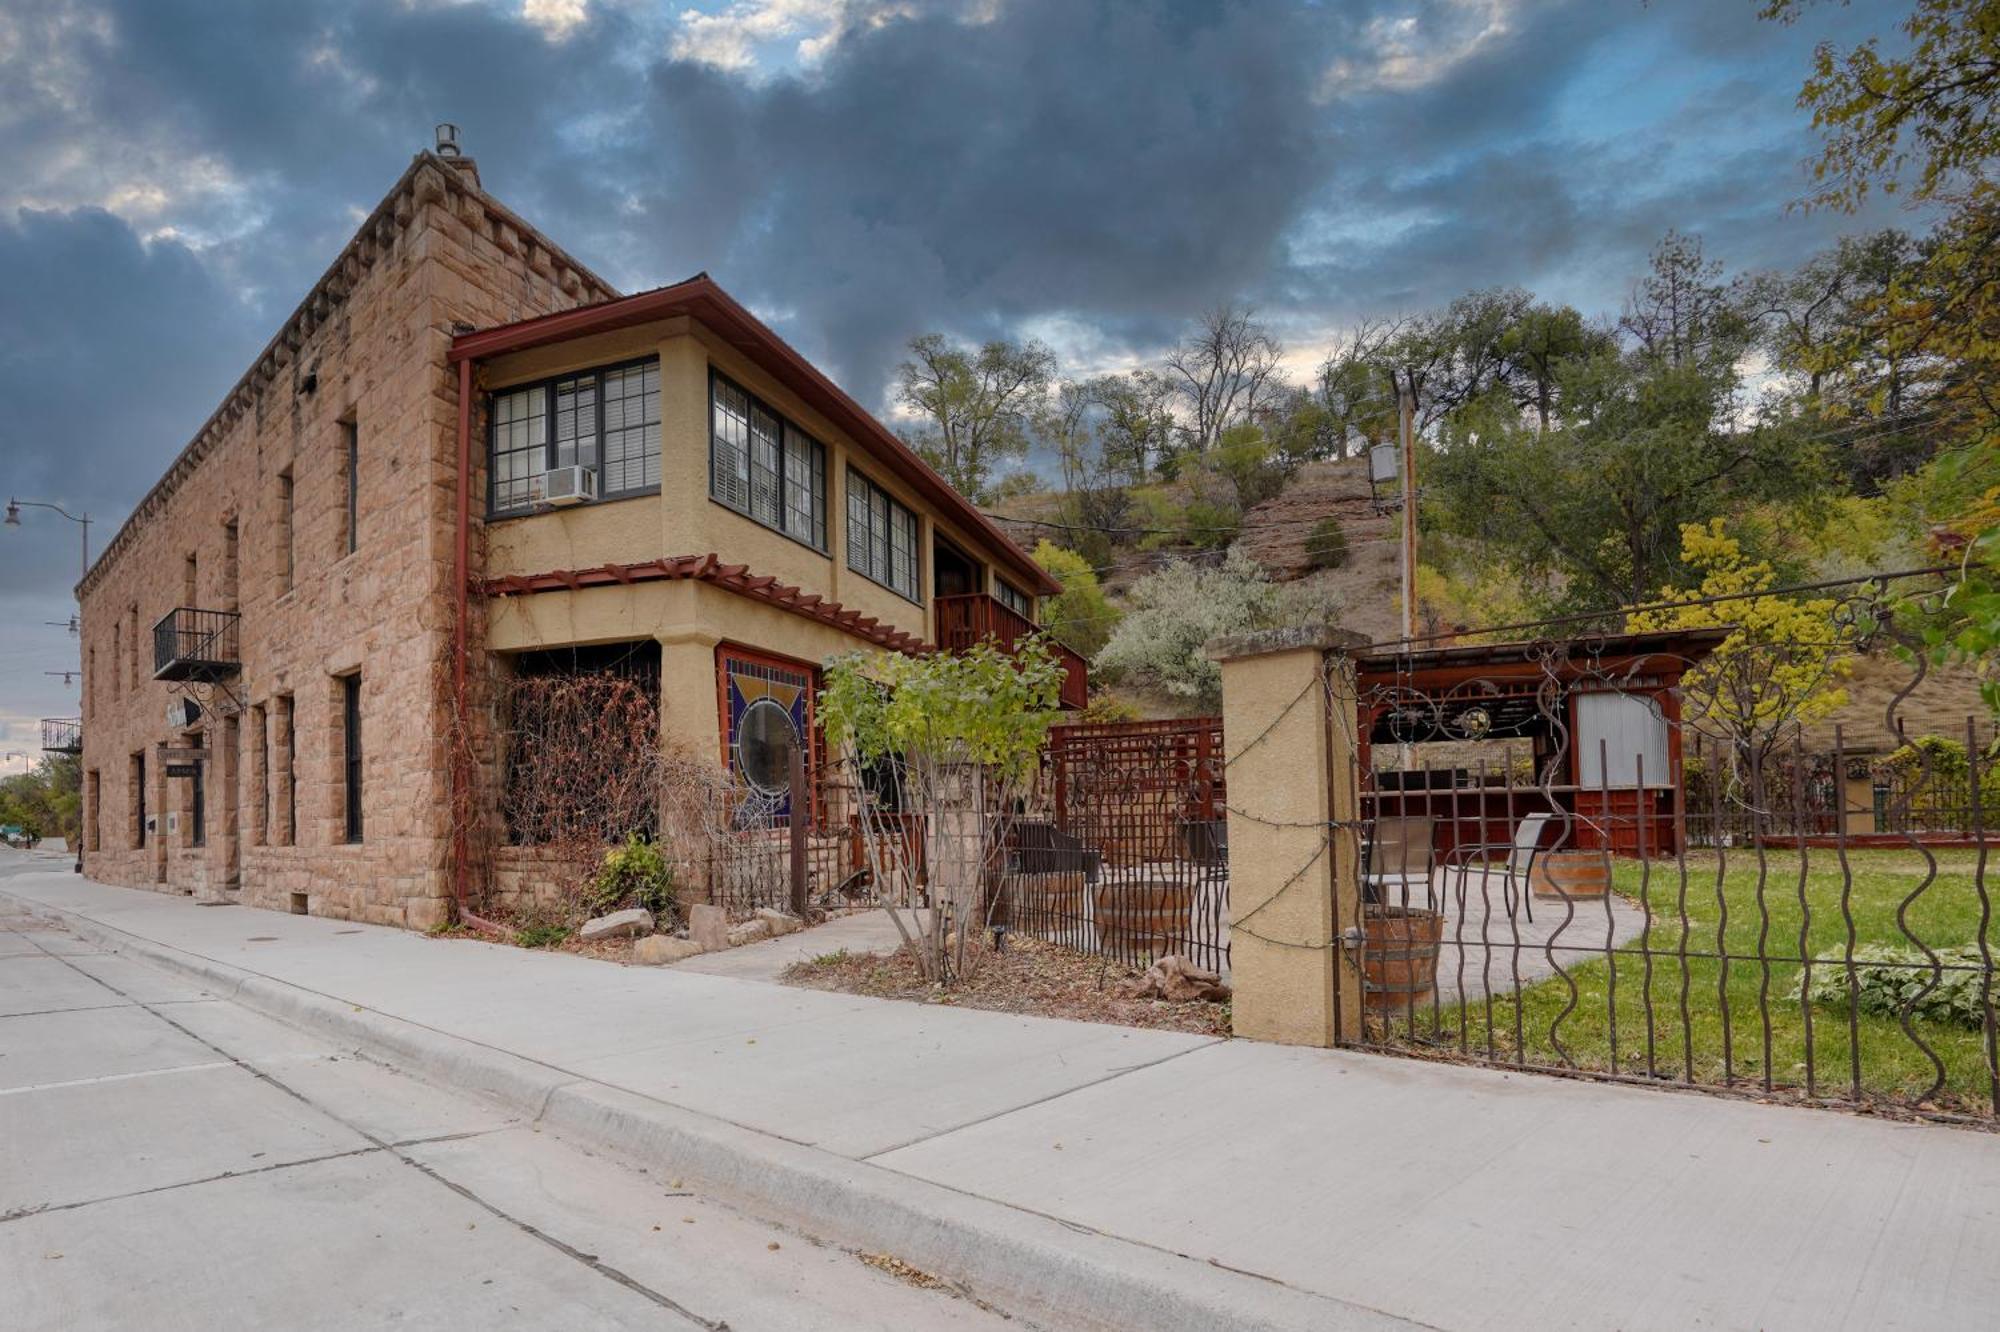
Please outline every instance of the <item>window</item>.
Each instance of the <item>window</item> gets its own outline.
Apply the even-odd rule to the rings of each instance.
[[[223,581],[222,604],[224,609],[233,611],[238,610],[239,546],[239,523],[233,516],[224,523],[224,547],[222,577]]]
[[[101,848],[100,818],[101,814],[101,775],[99,769],[91,769],[86,774],[85,792],[86,796],[86,850],[97,853]]]
[[[728,768],[749,795],[745,807],[781,820],[792,813],[791,764],[793,752],[800,752],[807,776],[807,792],[812,791],[816,757],[808,738],[817,735],[813,708],[817,673],[805,664],[724,647],[716,651],[723,696],[723,721]]]
[[[656,358],[565,376],[492,394],[489,407],[489,513],[498,514],[530,511],[544,499],[544,475],[550,468],[582,466],[597,472],[599,498],[616,498],[658,489],[661,478],[660,370]]]
[[[277,793],[279,806],[276,834],[277,844],[285,846],[296,845],[297,837],[296,797],[297,793],[296,766],[297,751],[295,698],[291,695],[281,695],[276,698],[279,735],[278,751],[282,765],[278,775]]]
[[[294,544],[295,490],[293,469],[288,466],[278,473],[278,517],[276,534],[278,585],[280,594],[291,590],[294,584],[295,558]]]
[[[131,834],[131,845],[135,848],[143,848],[147,845],[146,770],[144,750],[132,754],[129,779],[131,790],[128,805],[133,814]]]
[[[711,374],[712,435],[711,454],[711,498],[816,550],[826,551],[826,455],[823,445],[727,378]]]
[[[847,473],[847,547],[849,568],[919,603],[918,516],[850,467]]]
[[[1030,596],[1003,579],[994,578],[994,594],[997,600],[1024,618],[1033,621],[1033,600]]]
[[[260,704],[251,707],[251,725],[254,748],[254,766],[253,777],[254,803],[252,809],[251,841],[253,845],[265,845],[268,837],[270,824],[270,765],[271,759],[267,708]]]
[[[189,817],[188,844],[194,847],[201,847],[206,845],[206,801],[205,780],[206,762],[199,760],[190,765]],[[201,747],[201,736],[193,737],[195,747]]]
[[[115,700],[121,696],[124,667],[123,629],[122,622],[114,622],[111,655],[111,697]]]
[[[361,677],[356,674],[341,677],[344,797],[344,835],[347,843],[359,843],[363,840],[361,698]]]
[[[344,526],[341,553],[354,553],[358,547],[359,455],[358,423],[353,418],[339,423],[343,439],[343,471],[345,483],[345,505]]]

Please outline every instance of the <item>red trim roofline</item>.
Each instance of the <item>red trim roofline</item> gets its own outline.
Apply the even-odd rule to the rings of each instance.
[[[859,443],[877,454],[904,480],[936,508],[987,542],[1016,577],[1026,579],[1039,595],[1059,595],[1062,587],[998,526],[962,496],[893,433],[704,273],[687,281],[630,296],[456,336],[449,354],[452,362],[474,361],[682,315],[698,319]]]
[[[765,575],[752,575],[744,564],[723,564],[714,553],[625,564],[610,564],[579,570],[557,570],[525,575],[502,575],[484,579],[480,589],[488,596],[498,597],[621,586],[654,581],[701,581],[827,625],[885,649],[912,654],[929,649],[922,637],[892,628],[871,617]]]

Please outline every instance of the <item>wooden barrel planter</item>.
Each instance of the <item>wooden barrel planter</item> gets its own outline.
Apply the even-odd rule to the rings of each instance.
[[[1544,852],[1535,857],[1529,876],[1531,888],[1536,897],[1544,899],[1599,899],[1609,893],[1609,874],[1606,854],[1600,851],[1565,850]]]
[[[1441,912],[1417,908],[1384,905],[1366,907],[1363,919],[1365,939],[1362,975],[1365,1010],[1372,1015],[1391,1017],[1432,1003],[1444,919]]]
[[[1088,904],[1086,875],[1080,870],[1075,871],[1015,873],[1008,876],[1004,908],[1004,922],[1009,928],[1054,942],[1081,945],[1085,943],[1084,933],[1088,927]]]
[[[1193,886],[1168,879],[1099,883],[1093,899],[1093,916],[1101,951],[1124,960],[1144,955],[1154,957],[1172,952],[1188,934],[1193,897]]]

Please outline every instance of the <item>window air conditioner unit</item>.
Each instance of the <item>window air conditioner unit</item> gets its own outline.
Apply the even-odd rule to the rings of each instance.
[[[548,470],[544,475],[543,500],[553,506],[564,506],[597,499],[597,475],[593,469],[579,465]]]

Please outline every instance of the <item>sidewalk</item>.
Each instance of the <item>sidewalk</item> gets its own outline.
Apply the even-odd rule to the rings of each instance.
[[[2000,1223],[2000,1136],[1524,1075],[843,996],[667,968],[625,968],[549,954],[104,887],[0,853],[0,894],[66,914],[139,955],[170,959],[301,1025],[347,1024],[356,1043],[400,1051],[413,1070],[537,1104],[554,1131],[684,1171],[839,1243],[884,1249],[1054,1325],[1345,1327],[1414,1322],[1438,1327],[1906,1327],[1983,1324],[2000,1303],[1991,1239]]]

